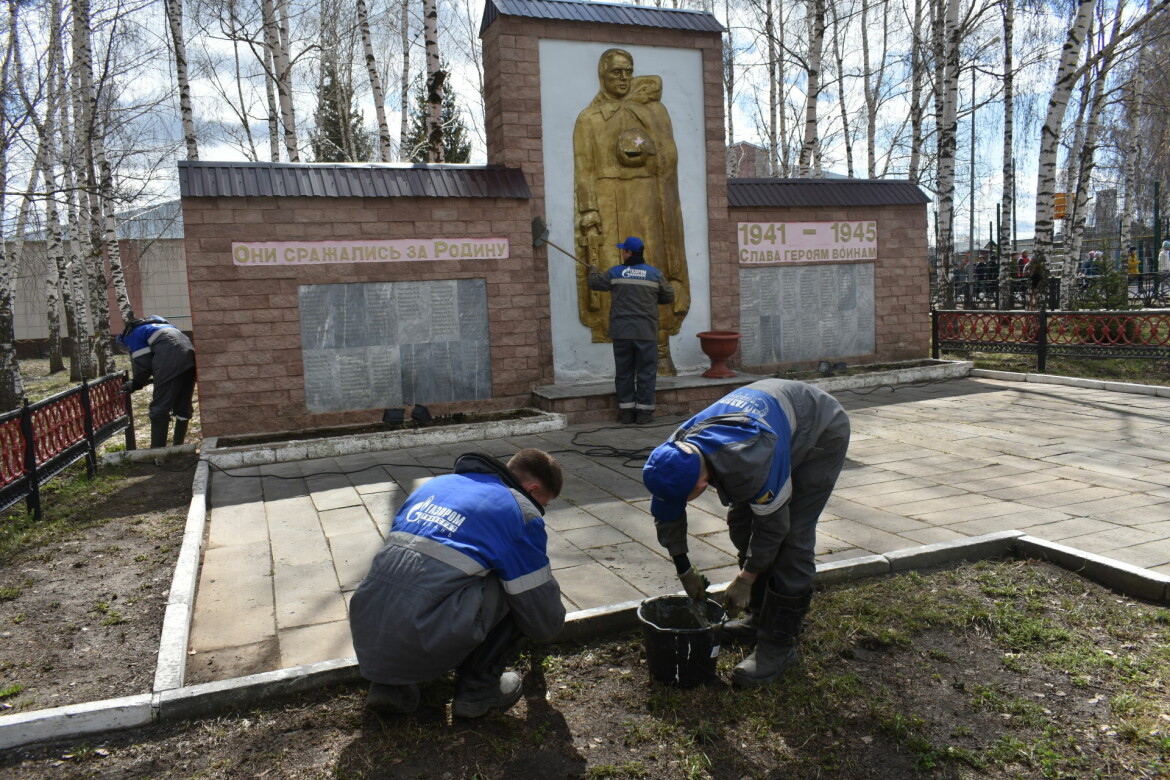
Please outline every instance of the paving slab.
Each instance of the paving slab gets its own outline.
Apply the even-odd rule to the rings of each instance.
[[[595,423],[465,442],[418,443],[414,446],[212,472],[209,484],[209,527],[191,630],[189,674],[200,682],[247,668],[249,674],[348,652],[347,601],[389,529],[391,519],[411,491],[451,468],[456,455],[477,450],[505,459],[523,446],[554,451],[566,470],[565,490],[545,515],[550,560],[569,610],[603,609],[680,589],[671,562],[658,545],[639,471],[645,455],[685,418],[679,415],[646,427]],[[879,393],[835,391],[850,415],[854,434],[846,466],[821,521],[816,546],[817,563],[833,563],[846,572],[855,560],[878,565],[876,556],[921,545],[941,546],[992,533],[1024,530],[1048,550],[1083,544],[1086,556],[1105,554],[1147,571],[1170,570],[1170,396],[1123,394],[1092,387],[969,377]],[[691,560],[715,583],[728,582],[737,572],[722,508],[711,490],[690,503],[688,525]]]

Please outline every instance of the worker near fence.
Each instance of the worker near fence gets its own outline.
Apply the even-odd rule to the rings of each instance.
[[[643,468],[643,481],[653,497],[651,508],[659,541],[669,553],[688,596],[705,600],[706,582],[688,559],[686,504],[714,486],[723,505],[728,506],[727,524],[741,570],[723,594],[731,618],[747,609],[747,617],[727,623],[725,633],[730,639],[756,640],[756,650],[733,669],[732,681],[744,688],[770,684],[798,661],[796,646],[811,599],[815,562],[816,525],[842,469],[850,436],[850,421],[834,397],[811,385],[797,381],[765,379],[734,391],[683,423],[665,443],[654,449]]]
[[[619,419],[622,424],[650,424],[653,420],[658,360],[659,305],[673,302],[675,298],[674,288],[662,273],[644,261],[644,243],[639,237],[631,236],[615,246],[620,250],[622,264],[611,268],[603,274],[597,266],[589,266],[587,283],[591,290],[611,292],[608,336],[612,341],[615,366],[615,388],[619,410]]]
[[[175,418],[172,445],[177,446],[183,443],[193,411],[193,397],[196,379],[195,352],[191,341],[182,331],[160,316],[148,316],[128,323],[122,333],[116,339],[117,346],[131,355],[132,378],[123,384],[123,392],[132,393],[153,382],[153,394],[148,413],[151,425],[151,448],[166,447],[171,415]]]
[[[558,461],[539,449],[522,449],[505,464],[483,454],[464,454],[456,460],[453,473],[431,479],[409,496],[396,515],[386,541],[350,603],[350,630],[361,676],[371,681],[366,706],[380,714],[408,714],[418,708],[421,684],[456,670],[452,716],[477,719],[493,710],[506,711],[521,698],[522,678],[504,668],[524,638],[541,641],[553,638],[562,628],[566,611],[547,555],[543,508],[560,493],[564,476]]]

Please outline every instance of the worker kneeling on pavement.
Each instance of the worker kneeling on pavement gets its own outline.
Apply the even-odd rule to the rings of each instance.
[[[171,414],[175,417],[173,445],[177,446],[183,443],[193,411],[193,396],[196,379],[195,354],[192,343],[183,332],[160,316],[149,316],[128,322],[122,334],[116,337],[117,346],[130,354],[132,362],[132,379],[122,385],[123,392],[132,393],[153,382],[154,388],[148,415],[151,422],[151,448],[166,447]]]
[[[481,717],[492,710],[507,710],[521,698],[521,676],[503,670],[523,637],[543,642],[552,638],[562,629],[566,612],[547,555],[543,508],[560,494],[564,477],[559,462],[543,451],[524,448],[505,464],[484,454],[464,454],[455,461],[454,473],[433,478],[409,496],[395,517],[384,547],[376,556],[367,575],[351,599],[350,631],[362,676],[371,682],[367,705],[380,713],[405,714],[416,710],[420,697],[419,683],[435,679],[454,669],[457,676],[451,714],[463,718]]]
[[[796,644],[810,603],[815,565],[815,528],[844,463],[851,429],[846,412],[830,394],[802,382],[768,378],[734,391],[685,422],[650,455],[643,469],[643,481],[653,497],[651,507],[658,539],[672,557],[685,590],[692,599],[705,599],[706,582],[688,559],[686,503],[714,486],[723,505],[728,506],[727,523],[741,570],[724,593],[724,603],[732,617],[747,609],[747,617],[726,623],[723,634],[731,639],[756,640],[756,650],[733,669],[732,682],[748,687],[772,683],[797,661]]]

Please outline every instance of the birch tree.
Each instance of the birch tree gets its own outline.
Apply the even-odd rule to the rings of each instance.
[[[16,359],[12,302],[12,258],[8,256],[3,238],[7,231],[0,230],[0,410],[6,411],[18,407],[24,392],[19,365]],[[5,213],[8,179],[9,149],[18,129],[19,119],[9,116],[9,108],[16,102],[6,98],[0,101],[0,225]],[[7,96],[14,95],[14,61],[18,54],[18,0],[8,0],[9,21],[6,33],[7,40],[0,66],[0,92]]]
[[[279,6],[272,0],[262,0],[264,28],[264,39],[272,69],[272,79],[280,116],[285,153],[290,162],[300,162],[296,126],[295,112],[292,96],[292,71],[287,45],[289,37],[286,0],[279,0]]]
[[[409,110],[411,77],[410,72],[410,37],[411,21],[409,9],[409,0],[400,0],[400,40],[402,55],[402,66],[399,84],[400,104],[399,161],[406,161],[409,157],[408,139],[410,132]]]
[[[1076,168],[1075,197],[1069,190],[1069,196],[1072,201],[1071,213],[1066,220],[1065,243],[1060,290],[1060,303],[1062,308],[1070,308],[1087,215],[1091,178],[1093,173],[1098,142],[1100,118],[1104,112],[1108,78],[1116,57],[1109,57],[1100,61],[1094,71],[1090,71],[1092,87]],[[1115,38],[1120,33],[1124,2],[1118,2],[1110,37]],[[1127,245],[1123,240],[1122,247]]]
[[[850,125],[850,109],[846,94],[846,74],[842,41],[848,38],[848,18],[843,22],[838,12],[839,3],[831,3],[829,8],[833,18],[833,33],[830,37],[837,80],[837,99],[842,125],[842,142],[844,149],[846,165],[846,176],[854,179],[853,142],[854,132]]]
[[[1004,245],[1013,246],[1013,226],[1010,217],[1013,208],[1015,167],[1014,162],[1014,60],[1013,54],[1014,24],[1014,0],[1002,0],[1003,74],[1002,78],[1003,92],[1003,130],[1001,218],[1007,229],[1000,231],[1000,258],[998,278],[998,309],[1005,310],[1010,307],[1011,295],[1011,252],[1004,256]]]
[[[392,144],[385,109],[385,100],[372,40],[367,5],[365,0],[356,0],[356,12],[361,35],[363,51],[368,74],[378,127],[378,138],[379,158],[381,162],[391,162],[393,153]]]
[[[924,118],[925,114],[924,87],[927,59],[924,55],[923,26],[924,0],[914,0],[910,45],[910,73],[911,89],[909,110],[910,130],[910,145],[907,176],[910,181],[917,184],[920,180]]]
[[[935,14],[935,43],[937,84],[936,91],[936,131],[938,139],[937,168],[937,189],[938,197],[936,254],[939,267],[939,283],[943,288],[943,308],[954,308],[954,290],[951,284],[954,246],[954,221],[955,167],[957,143],[957,124],[960,29],[959,24],[959,0],[942,0]]]
[[[1054,86],[1048,104],[1045,120],[1041,130],[1038,165],[1035,211],[1034,261],[1046,264],[1052,252],[1054,225],[1054,200],[1057,159],[1061,129],[1072,91],[1077,81],[1077,63],[1080,58],[1086,34],[1096,6],[1096,0],[1077,0],[1077,6],[1060,55]]]
[[[80,224],[75,235],[89,235],[85,246],[85,275],[88,282],[87,295],[92,315],[91,348],[96,358],[98,371],[103,374],[114,371],[110,342],[107,286],[102,248],[105,225],[98,166],[101,162],[95,158],[95,150],[102,148],[97,127],[97,99],[92,76],[91,25],[88,0],[71,0],[72,26],[75,150],[82,154],[77,160],[81,167],[79,179],[86,183],[79,201],[84,219],[84,230]]]
[[[806,0],[808,39],[808,51],[806,61],[806,86],[803,141],[801,147],[799,161],[799,174],[802,178],[811,176],[819,149],[818,134],[818,111],[825,26],[825,0]]]
[[[186,47],[183,26],[183,9],[182,0],[165,0],[164,6],[166,13],[176,74],[176,80],[179,94],[180,114],[188,160],[195,161],[199,159],[198,146],[195,133],[188,70]]]
[[[429,108],[427,125],[428,129],[428,160],[432,163],[443,163],[444,159],[442,108],[444,85],[447,75],[440,65],[436,0],[423,0],[424,36],[427,76],[426,83],[427,99]]]

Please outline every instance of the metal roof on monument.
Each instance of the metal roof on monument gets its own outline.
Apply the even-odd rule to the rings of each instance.
[[[773,207],[866,207],[896,205],[917,205],[931,202],[918,186],[907,180],[883,179],[807,179],[750,178],[752,179],[728,179],[728,203],[730,208]]]
[[[185,197],[450,197],[527,199],[533,197],[521,170],[494,166],[427,164],[354,163],[347,164],[179,161],[180,194]]]
[[[669,29],[723,33],[725,29],[712,13],[706,11],[664,8],[575,0],[487,0],[481,22],[480,35],[500,16],[513,16],[537,19],[623,25]]]

